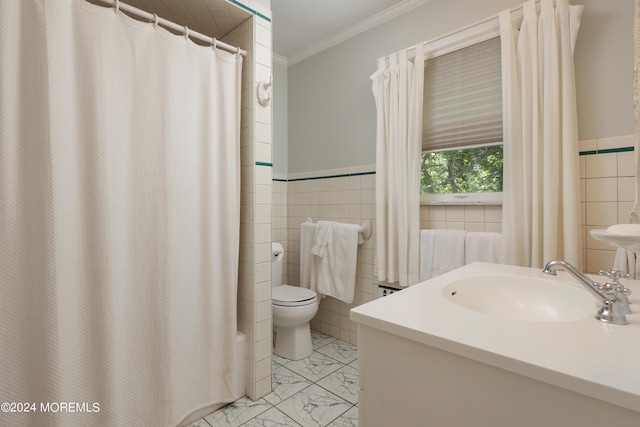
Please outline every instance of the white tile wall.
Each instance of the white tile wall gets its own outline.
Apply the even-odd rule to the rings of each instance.
[[[375,175],[364,173],[374,172],[374,166],[366,166],[352,168],[318,171],[311,173],[274,177],[278,179],[288,179],[289,182],[273,182],[273,232],[274,240],[282,243],[285,247],[286,276],[283,282],[293,285],[300,285],[299,249],[300,226],[309,216],[315,222],[319,220],[330,220],[360,224],[363,220],[368,219],[374,224],[375,206]],[[312,328],[353,344],[357,343],[356,327],[349,318],[349,310],[353,307],[372,300],[374,296],[373,273],[374,251],[374,236],[359,245],[355,296],[353,304],[347,304],[329,297],[321,300],[318,313],[311,323]]]
[[[589,233],[590,229],[601,229],[617,223],[629,223],[629,217],[635,198],[635,152],[623,152],[603,153],[584,155],[580,157],[582,198],[584,254],[585,271],[595,274],[599,269],[611,269],[615,258],[615,248],[593,239]],[[607,150],[631,147],[634,145],[633,135],[580,142],[580,152]]]
[[[501,232],[502,208],[500,205],[459,205],[455,206],[433,205],[422,205],[420,213],[421,225],[421,229],[453,229],[457,230],[474,231]]]
[[[238,326],[247,338],[247,365],[246,392],[249,398],[257,400],[271,391],[272,324],[271,307],[271,242],[273,238],[271,214],[272,194],[271,141],[271,108],[259,105],[256,100],[255,89],[258,81],[269,79],[271,65],[271,23],[262,18],[253,16],[229,33],[224,41],[239,46],[248,51],[243,64],[241,141],[241,209],[240,258],[238,292]]]
[[[287,215],[288,193],[288,186],[286,174],[274,174],[274,180],[272,184],[273,197],[272,212],[272,229],[273,241],[282,244],[285,252],[283,271],[283,283],[288,283],[288,266],[290,255],[288,251],[288,219]]]

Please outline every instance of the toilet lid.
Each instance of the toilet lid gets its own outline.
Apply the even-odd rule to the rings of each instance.
[[[272,289],[272,298],[273,304],[290,306],[299,305],[305,305],[313,303],[316,299],[316,293],[309,289],[296,286],[282,285]]]

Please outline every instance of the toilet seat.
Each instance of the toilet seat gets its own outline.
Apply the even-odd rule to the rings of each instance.
[[[317,296],[315,292],[309,289],[296,286],[285,285],[282,285],[272,288],[272,301],[273,305],[288,307],[293,307],[309,305],[315,303],[317,299]]]

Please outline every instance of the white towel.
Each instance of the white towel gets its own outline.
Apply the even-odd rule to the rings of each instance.
[[[465,231],[457,230],[421,230],[420,247],[420,280],[424,281],[460,267],[464,265]]]
[[[314,279],[314,288],[311,288],[311,275],[313,270],[317,271],[317,267],[313,267],[317,262],[311,251],[314,241],[317,225],[309,221],[301,224],[300,235],[300,286],[302,287],[311,289],[317,292],[315,286],[316,282]]]
[[[484,262],[499,263],[501,262],[501,233],[493,232],[467,232],[465,238],[464,265],[478,261]]]
[[[311,253],[321,258],[325,256],[326,246],[327,246],[328,238],[332,228],[336,223],[332,221],[318,221],[317,224],[312,248],[311,249]]]
[[[434,251],[435,241],[435,230],[420,230],[420,281],[424,281],[430,279],[432,276],[432,268]]]
[[[327,232],[324,256],[320,257],[313,255],[317,260],[317,277],[312,270],[310,288],[314,289],[314,276],[317,280],[315,284],[318,292],[324,295],[331,296],[347,303],[352,303],[354,298],[356,275],[357,259],[358,237],[359,225],[352,224],[333,223],[332,227],[327,227]]]
[[[622,271],[622,272],[630,274],[630,279],[640,279],[640,258],[633,252],[622,248],[618,248],[614,262],[613,269]]]

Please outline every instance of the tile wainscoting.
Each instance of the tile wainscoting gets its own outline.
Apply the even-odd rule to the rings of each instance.
[[[580,169],[583,240],[584,265],[587,272],[596,273],[601,269],[611,269],[615,258],[615,248],[597,241],[590,236],[589,230],[605,228],[613,224],[629,222],[629,215],[633,207],[635,199],[635,182],[636,156],[633,150],[634,142],[634,135],[627,136],[585,141],[580,142]]]
[[[315,223],[319,220],[329,220],[348,223],[360,224],[365,220],[370,220],[375,227],[375,165],[337,169],[302,174],[274,175],[272,220],[274,241],[282,243],[286,250],[285,263],[286,276],[282,282],[298,286],[300,282],[299,252],[300,248],[300,226],[309,216]],[[313,329],[350,343],[357,344],[356,326],[349,318],[349,309],[374,299],[375,291],[373,272],[375,237],[373,235],[359,246],[355,294],[353,304],[347,304],[330,297],[321,300],[318,315],[310,322]]]

